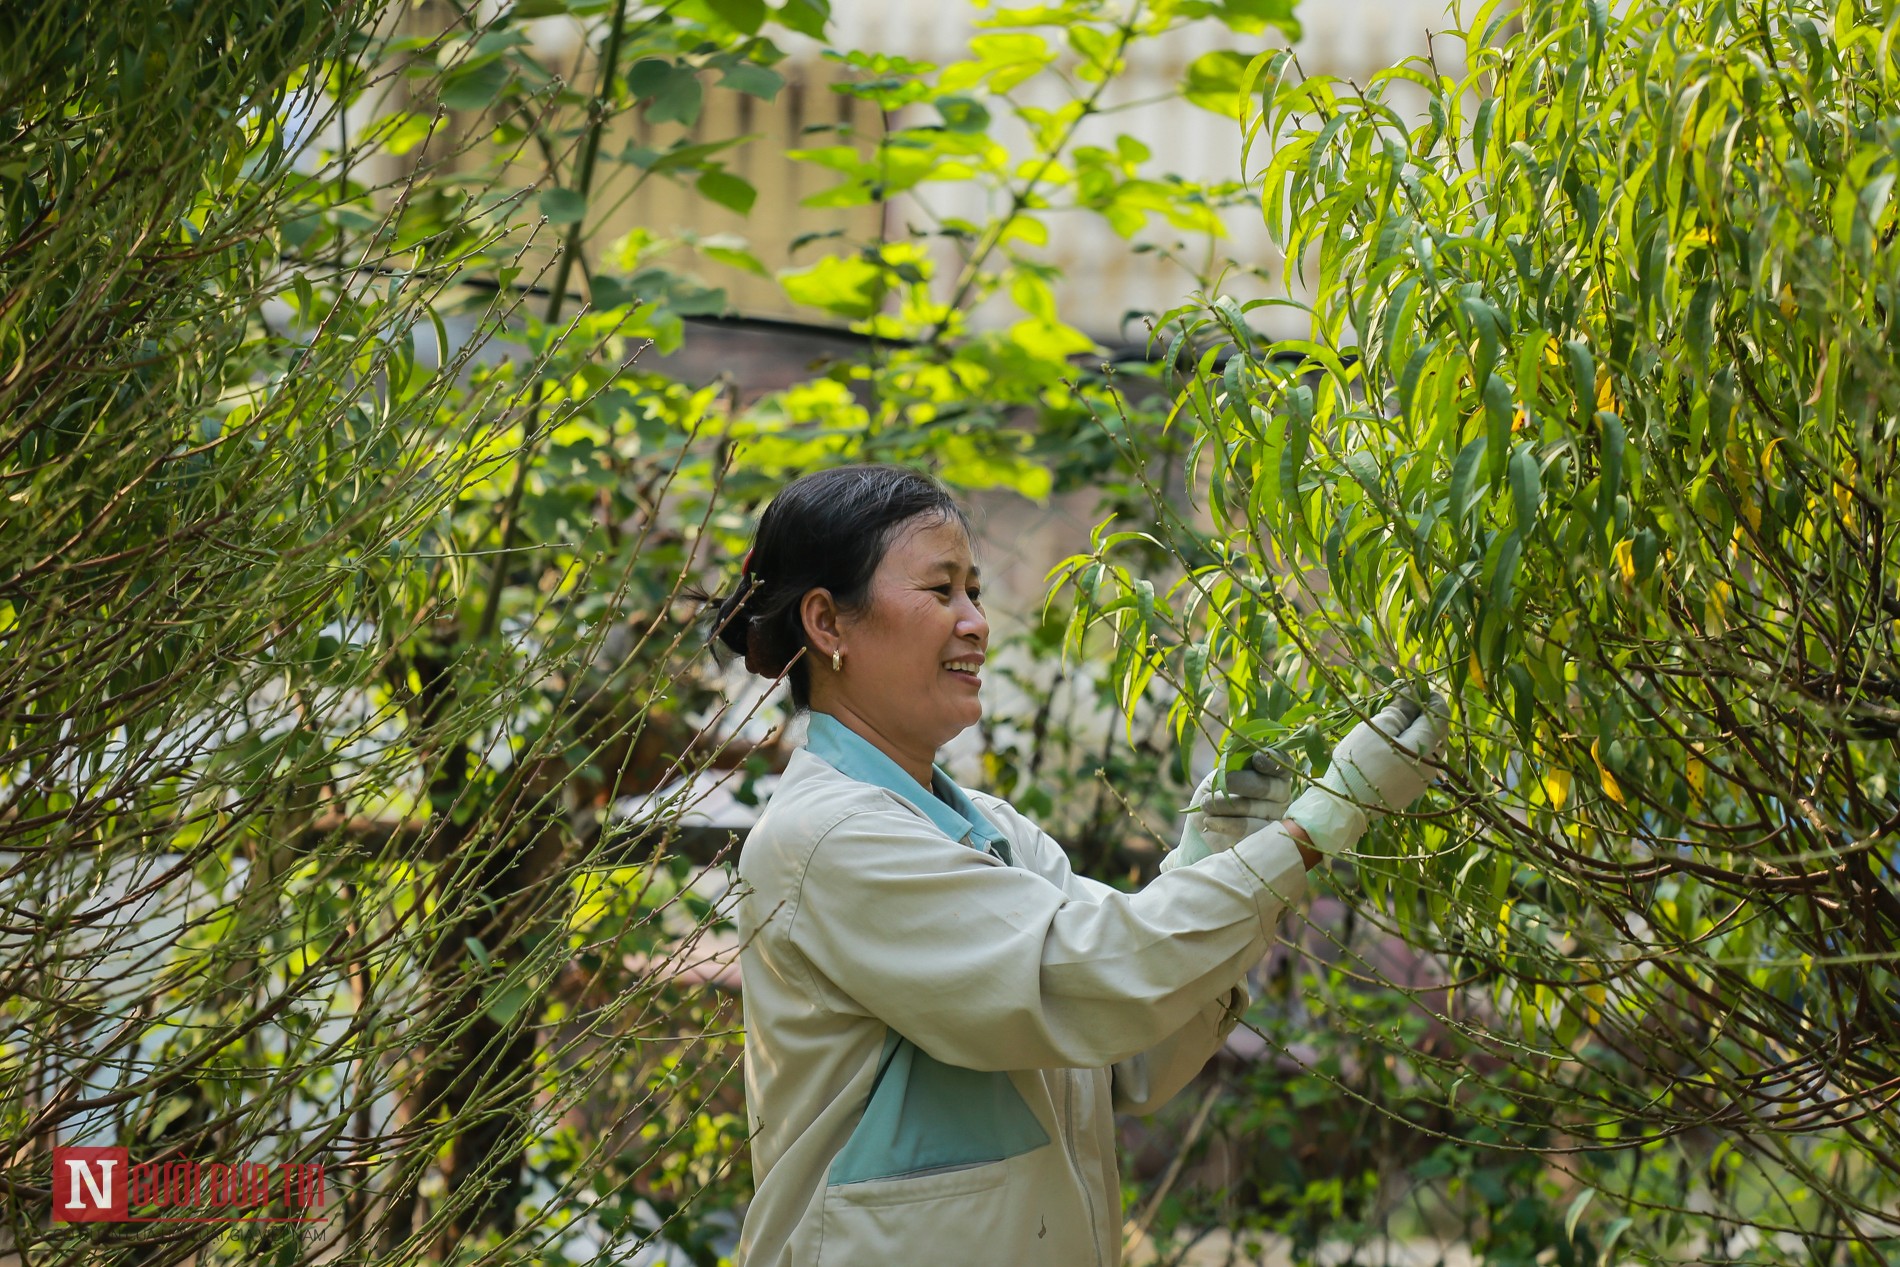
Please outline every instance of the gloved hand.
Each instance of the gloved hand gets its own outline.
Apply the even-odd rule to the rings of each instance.
[[[1327,772],[1288,806],[1284,815],[1304,828],[1319,851],[1331,854],[1353,846],[1375,816],[1410,805],[1436,775],[1431,764],[1448,737],[1449,719],[1444,699],[1434,693],[1422,704],[1402,698],[1353,728],[1335,748]]]
[[[1292,790],[1289,767],[1273,752],[1261,751],[1251,755],[1246,766],[1227,774],[1225,792],[1214,793],[1215,771],[1205,776],[1192,796],[1179,845],[1165,856],[1159,869],[1167,871],[1233,847],[1240,840],[1285,816]]]

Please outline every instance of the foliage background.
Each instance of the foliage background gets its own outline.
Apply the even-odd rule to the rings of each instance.
[[[0,1094],[6,1236],[30,1262],[626,1261],[667,1241],[676,1259],[717,1262],[748,1190],[736,1078],[738,1012],[716,969],[724,837],[685,816],[713,781],[749,801],[783,754],[775,713],[705,658],[688,586],[719,587],[761,503],[793,472],[863,458],[923,464],[963,489],[1094,496],[1103,527],[1005,657],[1013,680],[981,736],[984,781],[1048,823],[1092,874],[1138,884],[1203,751],[1270,742],[1312,758],[1382,691],[1425,679],[1456,695],[1462,732],[1448,789],[1408,831],[1380,830],[1256,979],[1262,1059],[1227,1069],[1129,1146],[1130,1237],[1172,1255],[1213,1227],[1306,1259],[1384,1253],[1388,1238],[1438,1237],[1490,1261],[1882,1261],[1892,1238],[1892,933],[1884,475],[1892,57],[1882,8],[1575,6],[1478,15],[1441,53],[1356,86],[1303,75],[1281,49],[1299,24],[1278,0],[1088,0],[984,13],[968,54],[942,66],[849,47],[825,53],[840,118],[796,151],[835,223],[780,266],[733,236],[623,221],[645,188],[669,183],[706,208],[764,217],[717,102],[773,103],[798,69],[785,50],[829,34],[824,0],[522,0],[510,7],[44,2],[1,13],[0,470]],[[340,1207],[319,1227],[49,1224],[49,1146],[109,1138],[145,1157],[323,1160]],[[728,308],[724,284],[763,277],[850,347],[758,399],[655,363]],[[1239,125],[1234,180],[1189,182],[1133,137],[1094,143],[1140,50],[1191,26],[1219,33],[1174,94]],[[1040,246],[1082,217],[1181,265],[1145,350],[1101,348],[1065,310]],[[1228,260],[1227,224],[1260,215],[1307,274],[1286,280],[1312,337],[1266,343],[1252,260]],[[556,59],[536,22],[574,36]]]
[[[1890,6],[1578,5],[1481,9],[1434,47],[1464,46],[1469,68],[1454,77],[1425,58],[1353,86],[1265,56],[1249,72],[1263,93],[1248,130],[1269,224],[1313,279],[1312,338],[1261,348],[1245,327],[1245,306],[1218,299],[1189,319],[1232,354],[1185,393],[1212,532],[1155,507],[1190,576],[1164,598],[1112,564],[1113,540],[1073,562],[1073,588],[1121,632],[1124,680],[1162,674],[1179,687],[1178,718],[1234,718],[1232,745],[1276,743],[1324,760],[1323,736],[1396,691],[1444,690],[1458,722],[1446,788],[1399,829],[1381,827],[1343,871],[1360,913],[1435,954],[1455,988],[1419,1001],[1451,1041],[1405,1058],[1424,1099],[1473,1116],[1468,1142],[1545,1147],[1576,1187],[1564,1224],[1576,1252],[1717,1261],[1884,1262],[1894,1253],[1895,882],[1890,671],[1895,633],[1888,507],[1892,424],[1894,17]],[[1481,1052],[1512,1067],[1489,1102],[1471,1078]],[[1418,116],[1392,110],[1395,93],[1428,92]]]

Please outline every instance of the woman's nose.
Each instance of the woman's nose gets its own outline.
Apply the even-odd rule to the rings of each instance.
[[[980,608],[966,598],[964,602],[964,610],[955,628],[958,635],[975,638],[986,643],[990,628],[986,617]]]

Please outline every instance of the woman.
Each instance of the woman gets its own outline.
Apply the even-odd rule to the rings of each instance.
[[[810,710],[808,746],[795,753],[739,859],[746,1082],[757,1193],[745,1220],[739,1260],[746,1265],[1116,1264],[1121,1220],[1113,1112],[1151,1112],[1180,1090],[1222,1042],[1248,1001],[1240,978],[1266,951],[1276,919],[1305,892],[1305,869],[1363,832],[1368,813],[1406,804],[1426,786],[1430,754],[1445,735],[1441,709],[1397,705],[1357,728],[1336,750],[1327,776],[1290,804],[1271,768],[1231,775],[1225,797],[1198,790],[1184,840],[1155,882],[1131,896],[1073,874],[1058,844],[1000,799],[961,789],[932,763],[938,748],[977,720],[988,633],[966,515],[935,480],[897,467],[852,467],[806,476],[785,487],[763,515],[736,592],[718,608],[719,635],[757,674],[788,679],[796,707]]]

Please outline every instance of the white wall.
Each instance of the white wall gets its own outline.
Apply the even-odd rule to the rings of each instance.
[[[1194,284],[1185,271],[1153,254],[1138,254],[1100,220],[1079,216],[1065,221],[1042,256],[1065,274],[1057,298],[1094,336],[1112,341],[1145,337],[1139,324],[1122,325],[1129,310],[1164,310],[1184,300]],[[1294,49],[1307,73],[1333,75],[1363,83],[1379,69],[1427,51],[1427,32],[1446,28],[1452,20],[1444,0],[1305,0],[1296,10],[1305,32]],[[1238,126],[1177,99],[1090,119],[1080,140],[1110,145],[1118,132],[1133,136],[1153,150],[1156,169],[1200,181],[1233,180],[1240,174],[1241,138]],[[940,63],[964,57],[980,11],[967,0],[833,0],[835,42],[840,46],[882,51]],[[1170,93],[1193,58],[1223,46],[1254,53],[1278,41],[1235,35],[1211,21],[1146,46],[1109,102],[1143,101]],[[1282,261],[1256,214],[1229,215],[1230,239],[1222,249],[1234,259],[1269,271],[1266,288],[1241,277],[1228,289],[1245,294],[1281,293]],[[1296,316],[1284,308],[1261,314],[1272,334],[1304,333]],[[1144,237],[1168,245],[1183,236],[1170,226],[1153,222]],[[1014,320],[1014,311],[1001,304],[985,315],[992,320]],[[1020,133],[1004,128],[998,138],[1013,146],[1024,143]],[[1267,156],[1257,149],[1249,163],[1257,173]],[[941,192],[926,191],[925,197],[950,206]]]

